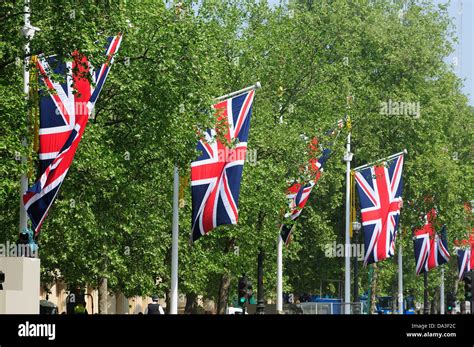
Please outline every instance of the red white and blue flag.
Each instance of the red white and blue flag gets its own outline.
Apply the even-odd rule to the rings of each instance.
[[[295,183],[288,189],[287,196],[289,200],[289,212],[284,216],[294,221],[301,215],[301,213],[309,198],[310,193],[320,178],[321,174],[324,170],[324,166],[331,152],[329,149],[325,149],[319,159],[310,159],[310,170],[311,174],[314,178],[307,183],[303,185],[299,183]],[[287,246],[291,238],[291,233],[293,225],[287,224],[282,224],[280,230],[280,235]],[[310,145],[317,145],[314,138]]]
[[[92,111],[109,72],[115,54],[119,48],[122,38],[121,34],[109,39],[106,51],[107,57],[105,63],[97,70],[91,66],[86,56],[76,51],[72,55],[73,61],[64,63],[58,61],[54,56],[46,58],[40,55],[36,66],[42,82],[49,92],[40,94],[40,118],[39,143],[40,177],[33,186],[29,188],[23,196],[23,203],[32,223],[36,237],[50,208],[68,171]],[[64,83],[55,82],[50,76],[54,73],[65,77]],[[92,83],[88,80],[89,74]]]
[[[425,225],[414,232],[414,247],[416,267],[416,274],[418,275],[421,273],[426,272],[440,265],[448,262],[450,258],[447,241],[446,231],[446,227],[444,224],[439,236],[434,230],[433,221],[436,217],[436,210],[433,208],[425,217]]]
[[[237,224],[238,218],[238,202],[242,175],[246,154],[252,108],[255,90],[247,92],[220,102],[214,105],[218,122],[225,125],[225,129],[222,135],[227,143],[232,144],[231,148],[222,142],[217,133],[218,129],[210,129],[204,132],[204,138],[199,141],[197,147],[201,154],[191,165],[192,205],[192,231],[191,240],[195,241],[219,225],[228,224]]]
[[[395,241],[402,201],[402,175],[404,156],[401,155],[390,161],[386,166],[371,166],[354,173],[358,189],[361,211],[361,216],[365,242],[365,252],[364,265],[381,261],[394,255]]]
[[[314,137],[309,143],[309,165],[306,166],[306,171],[308,172],[311,179],[305,184],[296,183],[288,188],[287,197],[289,200],[289,213],[285,214],[285,218],[288,218],[294,221],[298,218],[307,202],[312,189],[319,180],[324,169],[325,164],[331,153],[332,146],[336,140],[335,139],[329,144],[328,148],[322,150],[322,154],[318,157],[323,147],[319,144],[318,138]],[[280,234],[287,247],[291,239],[291,235],[293,228],[293,224],[283,223],[280,228]],[[336,128],[326,131],[326,135],[334,136],[337,138],[347,118],[338,120]]]
[[[474,248],[472,243],[471,243],[470,247],[464,248],[458,248],[457,251],[457,259],[459,275],[459,280],[463,280],[464,276],[466,272],[474,270]]]
[[[299,217],[303,209],[306,204],[310,194],[315,184],[314,181],[310,181],[310,182],[304,185],[297,183],[288,188],[288,192],[287,197],[289,200],[290,213],[285,214],[285,218],[289,218],[294,221]],[[280,235],[287,246],[291,238],[291,234],[293,225],[287,224],[281,224]]]

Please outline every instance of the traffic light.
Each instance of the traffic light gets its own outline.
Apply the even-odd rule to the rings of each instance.
[[[447,296],[447,313],[450,314],[453,312],[455,305],[455,297],[453,293],[451,292],[449,292]]]
[[[464,274],[464,280],[465,300],[468,301],[472,301],[473,297],[472,298],[473,292],[472,284],[474,276],[474,271],[469,271]]]
[[[238,289],[238,305],[242,307],[244,306],[247,301],[248,287],[249,282],[246,276],[244,274],[243,276],[239,278]]]

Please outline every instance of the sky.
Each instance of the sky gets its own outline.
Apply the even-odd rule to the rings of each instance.
[[[454,70],[459,77],[464,80],[464,85],[463,92],[468,95],[470,105],[474,107],[474,34],[474,0],[430,0],[435,4],[444,4],[449,3],[448,11],[449,15],[453,18],[453,22],[456,27],[457,35],[461,42],[453,47],[457,50],[453,54],[446,58],[446,62],[452,64],[456,56],[458,63]],[[276,5],[280,4],[280,0],[268,0],[270,4]]]
[[[456,50],[455,54],[449,57],[448,61],[452,62],[455,55],[457,57],[459,64],[455,70],[458,76],[464,80],[464,86],[463,90],[469,97],[469,104],[474,107],[474,66],[473,62],[474,56],[474,36],[471,34],[474,33],[474,0],[451,0],[449,3],[449,15],[454,18],[454,23],[456,27],[458,37],[460,40],[459,45],[455,46]],[[442,3],[448,3],[448,0],[434,0],[435,4]]]

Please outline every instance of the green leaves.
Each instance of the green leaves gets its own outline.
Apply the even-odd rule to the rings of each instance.
[[[99,66],[106,37],[122,31],[124,40],[65,182],[44,225],[40,239],[44,282],[60,276],[67,282],[96,284],[99,278],[106,275],[111,290],[120,290],[128,296],[166,292],[169,287],[173,165],[178,164],[182,176],[189,175],[189,164],[196,156],[197,131],[214,125],[215,119],[211,106],[216,97],[260,81],[263,88],[256,91],[248,145],[256,160],[245,164],[239,203],[239,224],[234,226],[221,226],[191,246],[188,242],[191,225],[191,199],[189,185],[184,188],[184,206],[180,210],[180,290],[216,299],[221,275],[230,275],[232,297],[237,277],[244,272],[256,283],[256,260],[259,247],[264,248],[266,293],[271,297],[275,286],[277,236],[286,200],[287,181],[298,178],[300,166],[307,165],[305,137],[318,136],[325,147],[332,141],[323,135],[348,113],[351,117],[354,167],[408,148],[404,172],[404,201],[412,201],[416,209],[404,204],[400,221],[408,236],[425,207],[424,198],[431,194],[440,211],[439,221],[449,225],[450,250],[454,239],[466,237],[463,203],[473,197],[472,132],[472,111],[460,89],[461,83],[443,60],[450,53],[449,22],[446,9],[436,9],[427,1],[413,3],[400,20],[398,4],[388,1],[348,3],[344,1],[299,2],[273,7],[262,1],[186,1],[180,10],[163,2],[124,2],[58,3],[32,4],[32,24],[41,28],[31,42],[32,53],[57,54],[65,60],[76,48]],[[336,294],[338,285],[325,280],[341,278],[343,258],[327,258],[324,252],[327,244],[343,242],[344,220],[344,130],[332,147],[333,153],[296,226],[292,244],[285,250],[285,291],[318,292],[321,287]],[[22,58],[24,40],[18,33],[23,18],[13,15],[23,10],[21,2],[1,6],[0,53],[0,171],[1,241],[15,238],[18,218],[19,175],[29,166],[15,159],[16,153],[35,156],[20,143],[27,130],[26,104],[22,95],[22,72],[14,58]],[[420,103],[420,116],[381,114],[380,105],[387,101]],[[414,273],[410,236],[403,237],[406,287],[420,288]],[[379,268],[380,293],[391,294],[397,265],[386,260]],[[366,268],[361,270],[360,281],[363,290],[368,289]],[[447,277],[454,282],[455,264],[451,260]],[[346,101],[350,94],[354,100],[349,106]],[[429,274],[434,284],[437,274]]]

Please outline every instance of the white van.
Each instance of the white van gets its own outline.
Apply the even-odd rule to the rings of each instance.
[[[241,314],[239,315],[243,314],[243,312],[242,308],[238,307],[227,307],[226,311],[226,315],[230,315]],[[248,314],[246,311],[245,314]]]

